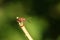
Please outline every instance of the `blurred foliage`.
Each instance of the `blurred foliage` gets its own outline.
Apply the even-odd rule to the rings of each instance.
[[[26,20],[24,24],[25,24],[26,28],[33,38],[35,40],[60,40],[60,30],[59,32],[60,28],[60,1],[58,0],[0,0],[0,40],[29,40],[27,38],[21,29],[20,27],[19,29],[19,26],[16,20],[17,15],[18,17],[22,17],[26,18]]]

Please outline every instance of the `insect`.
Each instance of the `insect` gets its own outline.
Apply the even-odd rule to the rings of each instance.
[[[22,17],[21,18],[17,17],[17,22],[24,22],[26,19]]]
[[[25,27],[24,23],[23,23],[26,19],[25,18],[21,18],[17,17],[17,22],[18,22],[20,27],[21,27],[22,30],[25,34],[29,40],[33,40],[33,39]]]
[[[20,17],[17,17],[17,22],[23,22],[27,21],[27,22],[31,23],[31,18],[33,17],[26,18],[22,17],[18,18]]]

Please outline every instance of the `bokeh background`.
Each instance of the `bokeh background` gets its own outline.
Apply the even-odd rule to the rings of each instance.
[[[22,17],[26,18],[26,20],[24,24],[25,24],[26,28],[33,38],[35,40],[60,40],[60,1],[58,0],[0,0],[0,40],[28,40],[28,39],[19,26],[16,19],[17,15],[18,17]]]

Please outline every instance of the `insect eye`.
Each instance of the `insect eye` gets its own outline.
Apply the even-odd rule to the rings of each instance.
[[[25,18],[20,18],[19,20],[21,21],[25,21]]]
[[[21,22],[25,21],[25,18],[17,18],[18,23],[19,22]]]

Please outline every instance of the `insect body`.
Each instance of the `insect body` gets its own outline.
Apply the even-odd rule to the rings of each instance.
[[[20,22],[24,22],[25,20],[25,18],[21,17],[22,18],[17,17],[17,21]]]
[[[19,25],[25,34],[29,40],[33,40],[33,39],[25,27],[23,22],[25,21],[25,18],[21,18],[17,17],[17,21],[19,24]]]

